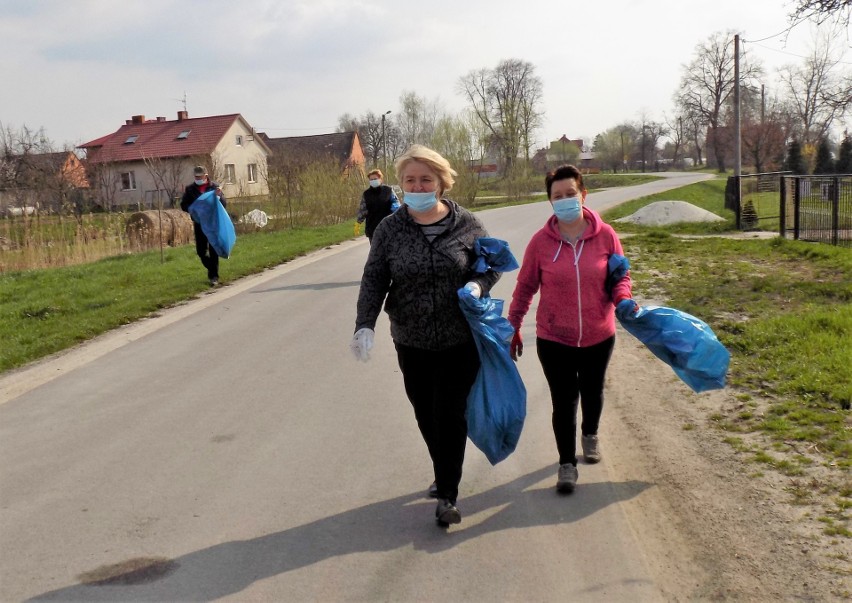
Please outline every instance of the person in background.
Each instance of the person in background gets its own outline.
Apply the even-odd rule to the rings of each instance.
[[[199,165],[194,168],[194,182],[186,186],[180,205],[182,211],[189,212],[189,208],[196,199],[208,190],[214,189],[223,206],[227,207],[226,199],[218,184],[210,180],[206,168]],[[218,270],[219,264],[219,256],[210,244],[199,223],[193,221],[196,252],[207,271],[210,286],[214,287],[218,284],[219,276]]]
[[[584,206],[587,192],[580,172],[574,165],[564,165],[547,174],[545,183],[553,214],[542,228],[534,234],[526,249],[507,317],[516,331],[509,350],[516,361],[524,351],[520,328],[536,292],[541,292],[536,317],[536,348],[552,397],[552,422],[559,458],[557,490],[564,493],[572,492],[577,482],[576,430],[578,401],[582,412],[581,432],[584,461],[595,464],[601,460],[598,431],[604,400],[604,382],[615,339],[615,305],[623,299],[632,299],[632,285],[629,273],[610,289],[607,285],[609,257],[615,254],[623,255],[622,246],[614,230],[594,211]]]
[[[372,242],[373,234],[379,222],[399,208],[399,202],[392,188],[383,184],[383,175],[380,169],[374,169],[368,173],[370,187],[362,194],[356,219],[359,224],[366,222],[364,232],[368,239]]]
[[[467,398],[480,366],[480,360],[470,327],[460,308],[458,290],[464,286],[476,297],[488,293],[500,275],[494,271],[478,274],[474,272],[473,244],[476,239],[489,236],[480,222],[472,213],[444,196],[452,188],[456,174],[447,160],[435,151],[415,144],[394,164],[403,193],[403,205],[398,211],[383,219],[376,228],[361,280],[354,337],[350,346],[357,359],[367,361],[373,344],[375,323],[383,306],[390,320],[390,330],[407,394],[432,461],[435,481],[429,488],[429,496],[438,499],[435,515],[440,526],[461,522],[461,513],[456,506],[467,438],[466,406]]]

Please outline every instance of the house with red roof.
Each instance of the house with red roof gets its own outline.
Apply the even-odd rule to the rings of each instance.
[[[0,158],[0,214],[19,215],[36,213],[34,211],[61,211],[69,206],[82,203],[82,191],[89,188],[85,167],[77,155],[69,150],[57,152],[10,154]]]
[[[365,177],[365,157],[358,133],[353,131],[326,134],[291,137],[271,138],[261,131],[257,134],[272,150],[275,156],[274,169],[280,169],[286,166],[303,165],[316,161],[327,159],[334,160],[339,166],[344,177],[356,176]]]
[[[170,207],[183,193],[184,187],[193,180],[193,167],[200,164],[207,168],[211,180],[219,183],[226,197],[248,197],[268,194],[267,177],[267,158],[271,152],[269,147],[240,114],[190,118],[187,111],[178,111],[176,121],[164,118],[146,119],[144,115],[134,115],[113,133],[82,144],[78,148],[85,150],[90,183],[98,202],[105,208],[137,207],[141,208]]]

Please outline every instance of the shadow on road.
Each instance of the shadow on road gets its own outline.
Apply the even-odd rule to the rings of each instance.
[[[547,466],[505,484],[460,500],[459,505],[465,518],[462,524],[447,531],[437,527],[431,518],[435,502],[425,498],[425,492],[419,492],[367,505],[297,527],[247,540],[222,543],[170,560],[168,571],[147,583],[121,584],[121,580],[112,579],[109,584],[78,584],[33,597],[30,601],[207,601],[240,592],[256,581],[318,563],[330,558],[363,552],[382,552],[410,546],[430,554],[438,553],[468,540],[495,531],[575,522],[608,506],[634,497],[653,484],[635,481],[581,484],[571,496],[559,496],[551,486],[556,466]]]

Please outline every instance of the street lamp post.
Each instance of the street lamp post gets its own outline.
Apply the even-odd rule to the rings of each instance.
[[[385,125],[385,121],[386,115],[391,114],[391,109],[382,114],[381,118],[382,136],[382,149],[383,161],[385,172],[387,169],[387,145]]]
[[[643,123],[642,130],[642,172],[644,173],[646,170],[646,127]]]

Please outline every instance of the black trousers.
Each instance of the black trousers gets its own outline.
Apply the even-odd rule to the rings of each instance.
[[[196,252],[205,268],[207,269],[208,279],[218,279],[219,256],[209,242],[199,223],[193,222],[196,247]]]
[[[576,432],[578,400],[582,411],[581,435],[596,435],[603,407],[605,374],[610,360],[615,340],[613,336],[596,345],[580,348],[538,338],[536,342],[538,355],[550,389],[553,409],[552,424],[559,456],[559,464],[577,464],[576,447]]]
[[[455,502],[458,495],[458,487],[461,479],[467,436],[467,424],[465,415],[468,395],[478,373],[480,362],[475,342],[470,342],[439,351],[432,351],[395,344],[407,395],[413,407],[417,423],[432,460],[439,498],[445,498]]]

